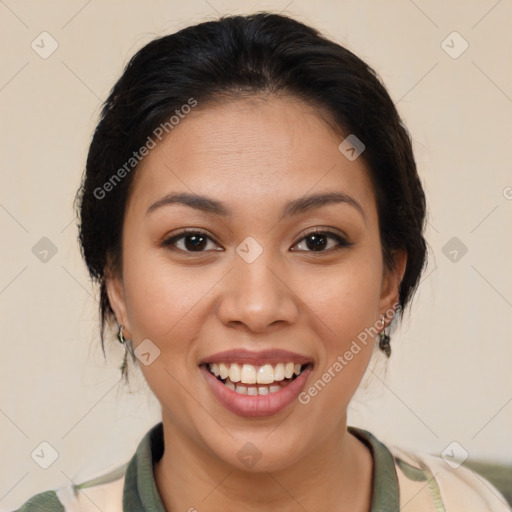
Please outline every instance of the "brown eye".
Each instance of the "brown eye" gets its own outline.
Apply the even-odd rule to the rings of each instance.
[[[206,247],[207,243],[207,237],[201,234],[196,235],[187,235],[183,237],[184,241],[185,249],[192,251],[201,251]]]
[[[328,237],[323,234],[312,234],[305,237],[306,242],[306,246],[311,250],[316,251],[322,250],[326,248],[328,244]]]
[[[315,231],[308,234],[299,241],[294,247],[298,247],[300,251],[313,252],[328,252],[352,245],[339,235],[335,233],[326,231]]]
[[[165,247],[178,250],[185,252],[204,252],[212,249],[219,250],[218,246],[213,241],[208,235],[200,231],[184,231],[179,234],[165,240],[162,244]]]

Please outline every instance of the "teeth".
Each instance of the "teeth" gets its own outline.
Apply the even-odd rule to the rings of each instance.
[[[294,363],[287,363],[285,367],[285,378],[290,378],[293,376],[294,372]]]
[[[260,395],[267,395],[275,392],[281,390],[281,386],[270,386],[270,388],[267,386],[258,386],[260,387],[252,386],[246,386],[238,384],[236,385],[232,383],[228,380],[225,385],[231,390],[243,395],[255,396]]]
[[[256,382],[257,376],[256,369],[253,365],[245,364],[242,366],[241,375],[241,381],[246,384],[255,384]]]
[[[274,373],[274,380],[276,381],[280,381],[284,380],[285,376],[285,371],[284,364],[282,363],[278,363],[275,368]]]
[[[235,363],[231,364],[229,372],[229,379],[234,382],[239,382],[241,379],[241,370],[239,365]]]
[[[257,373],[257,384],[270,384],[276,380],[274,370],[270,364],[265,365],[260,367]]]
[[[267,385],[272,384],[276,384],[286,379],[290,379],[295,375],[300,375],[302,366],[298,363],[288,362],[289,363],[265,364],[259,367],[246,363],[242,364],[234,363],[212,363],[208,365],[210,372],[217,377],[219,377],[223,380],[229,379],[232,383],[251,384],[262,384]],[[264,390],[262,394],[267,394]]]
[[[247,387],[242,385],[237,384],[235,388],[235,391],[240,394],[247,395]]]
[[[219,372],[220,376],[222,379],[226,379],[229,375],[229,369],[227,365],[223,363],[220,363],[219,366]]]
[[[250,386],[246,386],[238,384],[236,386],[229,381],[225,384],[231,390],[243,395],[255,396],[260,395],[266,395],[273,392],[278,391],[282,388],[279,386],[273,386],[270,388],[277,388],[271,392],[267,386],[260,387]]]

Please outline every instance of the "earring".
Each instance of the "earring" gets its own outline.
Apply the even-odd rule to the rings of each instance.
[[[121,324],[117,324],[118,326],[118,333],[117,338],[118,336],[118,340],[121,344],[125,345],[126,341],[123,334],[123,325]]]
[[[129,352],[134,362],[136,359],[133,349],[132,341],[124,337],[123,332],[123,328],[122,324],[118,324],[118,333],[117,337],[119,342],[125,347],[125,350],[122,364],[120,368],[122,375],[126,375],[127,363],[127,358]]]
[[[381,315],[381,320],[383,327],[382,331],[379,334],[379,348],[385,353],[386,357],[390,358],[391,350],[390,341],[390,337],[386,332],[385,318],[384,315]]]

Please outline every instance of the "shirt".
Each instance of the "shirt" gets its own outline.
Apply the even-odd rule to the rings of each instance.
[[[406,512],[508,512],[512,510],[495,487],[477,474],[461,466],[455,469],[440,458],[428,455],[417,455],[384,445],[369,432],[355,427],[348,427],[349,431],[359,439],[369,448],[374,462],[372,487],[371,512],[398,512],[406,507]],[[161,421],[146,433],[129,462],[107,473],[78,484],[74,484],[36,494],[19,508],[17,512],[98,512],[166,512],[162,502],[154,479],[153,466],[162,456],[164,449],[163,426]],[[190,510],[207,510],[207,505],[191,503]]]

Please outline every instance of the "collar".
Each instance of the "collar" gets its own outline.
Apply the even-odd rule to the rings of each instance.
[[[365,430],[349,426],[347,430],[365,444],[369,449],[372,455],[374,463],[371,507],[370,512],[392,512],[400,510],[399,499],[399,487],[394,458],[386,446],[377,439],[369,432]]]
[[[144,511],[159,512],[166,512],[157,489],[154,477],[153,466],[162,456],[164,450],[163,425],[161,421],[146,433],[129,463],[126,470],[125,483],[123,494],[123,511],[128,512],[140,512]],[[393,457],[387,447],[374,437],[370,432],[354,427],[348,427],[348,431],[368,447],[372,455],[374,463],[372,490],[371,512],[390,512],[399,510],[399,493],[398,480]]]
[[[123,511],[128,512],[141,512],[145,511],[158,512],[166,512],[157,489],[153,471],[153,464],[160,459],[163,454],[164,447],[163,434],[163,423],[160,422],[148,431],[140,442],[135,454],[130,461],[127,467],[123,495]]]

